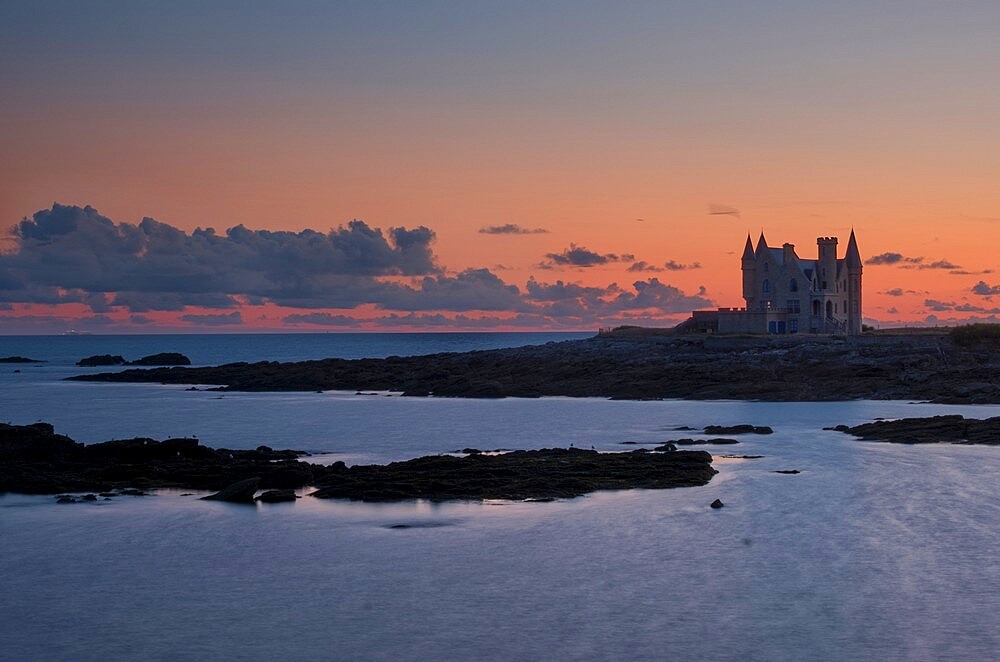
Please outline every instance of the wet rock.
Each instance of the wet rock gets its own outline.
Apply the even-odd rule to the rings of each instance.
[[[60,495],[56,497],[56,503],[61,504],[74,503],[78,502],[76,498],[70,495]]]
[[[9,356],[0,358],[0,363],[16,363],[20,364],[25,363],[44,363],[45,361],[19,356]]]
[[[945,415],[932,417],[910,418],[895,420],[881,420],[852,427],[838,426],[843,431],[866,440],[908,444],[945,443],[988,445],[1000,445],[1000,417],[984,419],[967,419],[960,415]]]
[[[145,356],[134,361],[125,362],[125,365],[136,366],[186,366],[191,365],[190,359],[181,353],[171,352],[165,352]]]
[[[381,465],[343,467],[340,472],[323,480],[312,495],[319,498],[344,498],[369,501],[388,501],[420,498],[436,500],[461,499],[508,499],[515,500],[574,497],[597,490],[638,488],[655,489],[701,485],[707,483],[716,472],[711,467],[711,455],[703,451],[599,453],[595,451],[571,448],[512,452],[495,455],[479,454],[457,457],[448,455],[423,457],[407,461]]]
[[[264,492],[256,498],[256,500],[265,503],[293,502],[298,498],[294,490],[288,489],[284,489],[280,490],[269,490]]]
[[[773,434],[773,429],[767,426],[755,426],[747,424],[741,424],[733,426],[709,425],[704,428],[704,434]]]
[[[669,452],[676,451],[677,447],[675,443],[671,442],[667,442],[667,443],[657,447],[652,450],[655,452]]]
[[[236,503],[250,504],[254,503],[254,496],[261,479],[257,477],[242,480],[232,484],[214,494],[202,498],[202,500],[212,500]]]
[[[81,500],[86,501],[97,501],[97,495],[92,493],[91,493],[84,495],[81,499]]]
[[[837,425],[833,427],[824,427],[823,430],[827,431],[850,432],[850,427],[846,425]]]
[[[122,356],[105,354],[106,355],[95,355],[81,359],[76,364],[77,366],[88,367],[102,366],[125,365],[126,361]]]
[[[710,505],[711,508],[715,509],[719,509],[723,507],[724,507],[724,503],[719,499],[715,499]]]
[[[731,445],[740,443],[737,440],[728,438],[695,439],[689,438],[683,438],[669,442],[680,446],[703,445]]]
[[[801,473],[801,471],[799,470],[776,470],[772,473],[783,474],[792,475]]]

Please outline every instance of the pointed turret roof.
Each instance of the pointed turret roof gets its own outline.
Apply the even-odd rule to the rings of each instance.
[[[862,260],[861,260],[854,231],[852,227],[845,255],[845,261],[848,268],[862,268]]]
[[[749,233],[748,234],[744,251],[741,259],[754,259],[754,252],[752,242]]]
[[[756,249],[756,254],[760,254],[768,249],[768,246],[762,230],[759,238]]]

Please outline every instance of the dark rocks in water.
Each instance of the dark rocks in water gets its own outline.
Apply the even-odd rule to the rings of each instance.
[[[74,503],[78,502],[76,498],[70,495],[58,495],[56,498],[56,503],[61,504]]]
[[[967,419],[960,415],[943,415],[933,417],[909,418],[894,420],[881,420],[852,427],[836,426],[843,431],[866,440],[908,444],[939,443],[990,445],[1000,445],[1000,416],[986,419]]]
[[[125,362],[125,365],[134,366],[186,366],[191,365],[190,359],[181,353],[173,352],[164,352],[145,356],[134,361]]]
[[[704,428],[704,434],[773,434],[773,429],[767,426],[755,426],[747,424],[742,424],[733,426],[709,425]]]
[[[78,366],[87,367],[102,366],[125,365],[126,361],[122,356],[105,354],[106,355],[94,355],[80,360],[75,364]]]
[[[824,427],[823,430],[827,431],[850,432],[850,427],[846,425],[838,425],[831,427]]]
[[[257,477],[252,477],[234,483],[211,495],[202,497],[202,500],[213,500],[233,503],[250,504],[254,504],[254,496],[261,479]]]
[[[256,500],[265,503],[270,503],[293,502],[298,498],[293,489],[283,489],[281,490],[269,490],[264,492],[256,498]]]
[[[944,333],[919,336],[883,334],[853,338],[809,337],[751,337],[747,338],[677,335],[666,332],[626,336],[604,335],[589,339],[515,348],[380,359],[327,359],[289,363],[257,362],[198,368],[168,367],[71,377],[78,380],[186,384],[223,384],[228,391],[309,391],[324,390],[398,392],[408,396],[467,397],[521,397],[566,396],[644,400],[661,398],[814,401],[867,399],[931,400],[941,403],[1000,403],[1000,346],[959,347]]]
[[[684,426],[679,426],[671,429],[674,431],[693,431],[697,429],[686,425],[682,425]]]
[[[161,441],[143,438],[119,440],[87,445],[77,443],[68,437],[56,434],[49,423],[36,423],[23,426],[0,424],[0,491],[40,494],[57,494],[69,492],[116,493],[125,496],[143,496],[150,488],[169,487],[216,490],[249,477],[260,477],[262,488],[286,489],[315,484],[319,478],[339,470],[342,464],[326,467],[299,461],[304,452],[291,450],[272,450],[265,446],[252,450],[213,449],[201,445],[197,439],[180,438]]]
[[[312,495],[321,498],[343,498],[368,501],[387,501],[413,499],[449,500],[570,498],[598,490],[642,488],[651,489],[703,485],[717,472],[711,467],[711,455],[703,451],[680,451],[673,453],[652,453],[640,451],[616,453],[600,453],[596,451],[571,448],[512,452],[496,455],[477,454],[464,457],[430,456],[384,465],[344,467],[341,471],[322,480]]]
[[[30,363],[43,363],[46,361],[19,356],[9,356],[7,357],[0,357],[0,363],[15,363],[19,364]]]
[[[719,499],[715,499],[710,505],[711,508],[715,509],[719,509],[724,507],[724,503]]]
[[[653,449],[654,452],[672,452],[677,450],[676,444],[672,442],[668,442]]]
[[[737,444],[739,443],[736,439],[722,438],[700,439],[682,438],[668,442],[680,446],[703,445],[730,445]]]
[[[772,473],[791,475],[798,474],[802,472],[799,470],[776,470]]]
[[[719,457],[727,459],[760,459],[766,456],[761,455],[723,455]]]

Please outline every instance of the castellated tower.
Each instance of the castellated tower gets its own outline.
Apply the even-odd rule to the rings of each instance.
[[[860,335],[862,328],[862,263],[855,235],[852,229],[844,257],[838,258],[838,238],[829,236],[817,237],[817,259],[803,259],[798,256],[792,243],[785,243],[779,248],[769,247],[762,231],[756,247],[748,235],[741,258],[743,308],[722,308],[715,311],[696,311],[690,325],[692,329],[706,332],[788,334],[806,333]]]

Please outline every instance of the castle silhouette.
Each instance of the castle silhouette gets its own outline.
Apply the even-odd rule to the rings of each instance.
[[[690,332],[777,334],[814,333],[857,335],[862,331],[862,263],[854,231],[852,229],[844,257],[837,258],[837,237],[821,237],[817,239],[818,259],[806,260],[796,256],[794,244],[786,243],[780,248],[769,247],[762,231],[755,249],[749,235],[741,258],[744,308],[720,308],[716,310],[694,311],[691,318],[678,327],[679,331]]]

